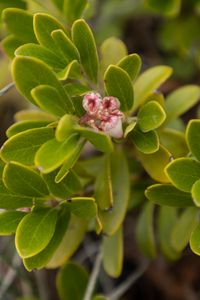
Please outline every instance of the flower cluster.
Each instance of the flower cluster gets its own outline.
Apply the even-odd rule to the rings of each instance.
[[[123,113],[119,110],[120,106],[120,102],[117,98],[110,96],[105,97],[102,99],[101,95],[97,93],[92,92],[85,95],[83,99],[83,107],[86,111],[86,114],[81,118],[80,123],[89,125],[91,127],[96,130],[104,132],[110,136],[116,138],[122,138],[123,136],[122,122],[123,118]]]

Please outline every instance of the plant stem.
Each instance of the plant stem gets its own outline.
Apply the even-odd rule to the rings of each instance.
[[[83,300],[91,300],[91,299],[95,286],[98,276],[98,275],[100,271],[102,259],[102,253],[101,251],[97,254],[96,259],[94,265],[89,281]]]
[[[149,265],[149,262],[144,262],[138,269],[137,271],[132,273],[124,282],[115,289],[107,296],[109,299],[110,300],[118,300],[133,284],[134,283],[144,274],[147,269]]]
[[[15,85],[14,82],[9,83],[7,86],[6,86],[0,90],[0,96],[2,96],[12,89]]]

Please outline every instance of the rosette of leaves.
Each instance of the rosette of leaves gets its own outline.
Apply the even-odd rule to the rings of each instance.
[[[36,108],[16,113],[17,122],[7,130],[8,139],[1,148],[1,159],[0,208],[6,209],[0,216],[0,233],[4,235],[15,234],[16,249],[21,257],[27,270],[58,267],[63,265],[78,248],[88,230],[94,230],[98,234],[105,233],[102,242],[103,264],[106,271],[110,276],[117,277],[121,274],[123,262],[123,222],[130,205],[130,196],[142,171],[141,166],[135,179],[134,175],[137,171],[136,163],[138,159],[150,177],[164,183],[169,181],[164,169],[172,156],[179,157],[189,152],[183,134],[173,122],[178,117],[197,102],[199,95],[199,88],[195,86],[185,87],[169,95],[165,103],[163,94],[156,91],[173,71],[167,66],[157,66],[149,69],[140,75],[141,59],[137,54],[128,54],[125,46],[120,40],[113,38],[106,40],[98,51],[91,28],[82,18],[77,20],[67,28],[51,15],[44,13],[31,14],[21,9],[7,8],[3,13],[3,19],[13,37],[22,39],[20,46],[7,43],[5,48],[8,53],[13,53],[12,74],[17,90]],[[118,98],[124,116],[123,125],[123,138],[114,139],[103,131],[98,131],[79,123],[85,113],[82,103],[84,95],[93,92]],[[138,227],[139,243],[153,243],[148,254],[151,258],[156,255],[152,237],[152,228],[153,206],[146,206],[142,212]],[[83,271],[67,264],[61,272],[58,281],[61,298],[67,299],[65,286],[62,282],[69,270],[83,277],[83,292],[88,278]]]

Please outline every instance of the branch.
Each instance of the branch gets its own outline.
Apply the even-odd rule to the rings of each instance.
[[[14,82],[9,83],[7,86],[6,86],[0,90],[0,96],[2,96],[12,89],[15,85]]]
[[[138,269],[137,271],[132,273],[127,279],[107,296],[109,299],[110,300],[118,300],[133,284],[134,283],[144,274],[147,269],[149,265],[149,262],[144,262]]]
[[[83,300],[91,300],[92,295],[94,290],[97,279],[100,271],[102,259],[102,255],[101,251],[97,254],[96,258],[92,272],[86,290]]]

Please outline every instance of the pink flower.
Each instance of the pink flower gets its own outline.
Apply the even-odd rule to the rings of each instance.
[[[104,132],[110,136],[116,138],[123,138],[122,120],[124,115],[119,109],[120,107],[120,103],[118,99],[114,97],[110,96],[105,97],[102,99],[100,94],[94,92],[85,95],[83,99],[83,107],[87,113],[79,120],[80,124],[86,124],[95,130],[99,130]]]
[[[119,109],[120,107],[120,103],[118,99],[117,98],[110,96],[106,96],[108,97],[104,97],[102,101],[102,105],[103,109],[109,111],[107,112],[112,112]]]
[[[88,114],[92,116],[95,115],[100,107],[102,100],[100,94],[91,92],[85,95],[83,99],[83,107],[88,113]]]
[[[122,122],[122,118],[121,117],[116,115],[111,115],[113,116],[109,116],[106,121],[102,121],[100,127],[102,130],[103,131],[110,136],[116,138],[122,138],[123,136]]]

